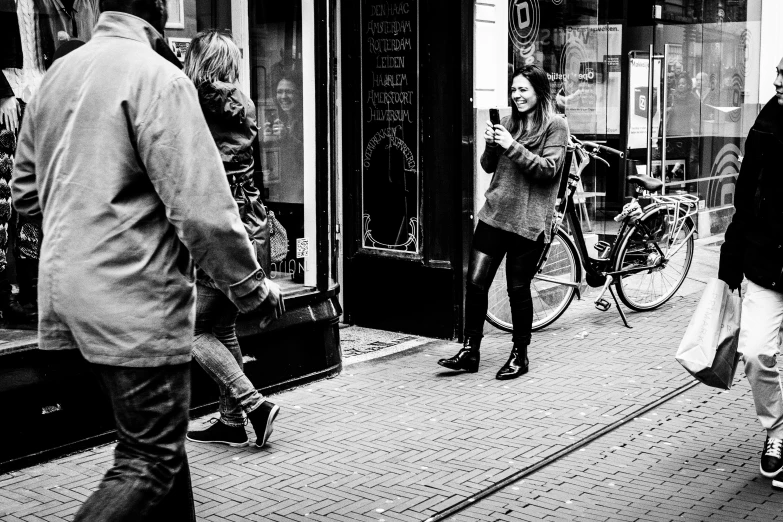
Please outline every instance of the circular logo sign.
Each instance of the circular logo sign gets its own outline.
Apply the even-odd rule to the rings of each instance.
[[[540,23],[540,12],[538,0],[511,0],[509,3],[509,34],[516,49],[522,49],[527,47],[535,41],[538,35]]]

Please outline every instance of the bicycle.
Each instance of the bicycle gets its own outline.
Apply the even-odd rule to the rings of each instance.
[[[551,232],[551,240],[544,250],[531,286],[534,309],[533,331],[539,330],[553,323],[567,310],[575,295],[580,299],[583,285],[603,289],[594,302],[597,309],[607,311],[612,305],[604,297],[608,289],[626,327],[631,328],[613,290],[614,286],[621,301],[632,310],[643,311],[656,309],[668,301],[681,286],[687,275],[693,257],[695,225],[693,217],[698,207],[698,197],[691,195],[657,195],[663,184],[660,180],[647,176],[627,176],[628,181],[635,185],[640,198],[634,197],[614,219],[622,224],[614,242],[599,241],[595,246],[599,257],[590,257],[574,203],[574,195],[582,173],[592,159],[609,164],[598,152],[610,153],[624,158],[622,151],[571,136]],[[489,308],[486,317],[493,326],[508,332],[514,331],[507,294],[504,259],[489,289]],[[566,218],[572,235],[562,226]],[[576,168],[572,170],[569,165],[576,160]]]

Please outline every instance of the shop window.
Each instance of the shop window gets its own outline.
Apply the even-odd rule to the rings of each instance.
[[[292,0],[285,2],[255,1],[249,2],[250,80],[252,97],[256,106],[259,131],[257,144],[258,156],[256,182],[262,189],[265,204],[273,213],[287,239],[287,246],[282,244],[282,230],[273,228],[272,247],[272,277],[285,284],[315,286],[315,244],[313,240],[315,227],[315,176],[314,167],[309,160],[314,157],[314,144],[308,141],[315,135],[304,132],[308,123],[313,126],[308,108],[314,104],[314,94],[305,88],[315,84],[312,66],[306,66],[308,55],[312,59],[312,49],[303,50],[303,13],[301,0]]]
[[[558,112],[566,117],[571,133],[586,139],[604,140],[618,137],[621,132],[620,109],[621,102],[622,24],[599,21],[599,0],[588,0],[580,2],[546,2],[538,0],[508,0],[508,65],[509,77],[516,68],[529,64],[539,65],[546,71],[550,81],[551,94]],[[596,175],[596,166],[592,165],[583,172],[576,198],[586,231],[606,232],[602,226],[593,228],[599,209],[603,209],[606,195],[605,174]]]
[[[735,181],[739,171],[744,140],[765,100],[759,100],[759,81],[772,82],[772,74],[766,79],[760,75],[761,33],[760,2],[756,0],[742,0],[720,8],[707,9],[692,2],[685,2],[688,23],[676,24],[668,23],[654,26],[653,40],[641,41],[631,46],[643,49],[653,42],[657,57],[655,61],[650,174],[665,182],[665,191],[670,194],[687,193],[699,197],[699,209],[703,211],[729,211],[734,202]],[[629,102],[635,104],[629,112],[630,126],[638,131],[629,143],[631,149],[643,149],[646,131],[646,111],[639,109],[640,93],[647,94],[647,66],[637,75],[631,74],[629,85]],[[647,166],[641,166],[640,173],[647,173]],[[644,64],[650,63],[645,54]]]

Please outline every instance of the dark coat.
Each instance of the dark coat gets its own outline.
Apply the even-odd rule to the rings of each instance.
[[[234,85],[222,82],[198,86],[199,101],[211,134],[218,148],[229,183],[230,188],[239,209],[239,213],[249,237],[257,249],[264,246],[255,244],[256,240],[269,230],[258,230],[266,226],[265,211],[259,210],[255,205],[260,202],[260,194],[253,181],[254,167],[253,146],[257,136],[257,126],[255,118],[255,107],[252,101]],[[197,266],[197,280],[199,284],[215,288],[219,288],[204,270]],[[262,263],[262,268],[268,272],[269,267]],[[260,262],[264,256],[258,255]]]
[[[783,205],[780,200],[783,193],[783,168],[780,152],[783,148],[783,106],[778,104],[777,98],[772,98],[760,113],[749,133],[745,146],[745,154],[735,190],[734,203],[736,211],[725,235],[725,241],[721,249],[719,277],[733,289],[740,285],[743,275],[760,286],[783,292]]]

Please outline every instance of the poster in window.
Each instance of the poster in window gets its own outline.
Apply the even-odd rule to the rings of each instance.
[[[191,39],[189,38],[169,37],[168,39],[169,45],[172,51],[179,60],[184,64],[185,58],[191,43]]]
[[[646,149],[648,109],[652,112],[652,137],[658,137],[661,118],[661,95],[659,87],[661,83],[661,60],[654,60],[652,99],[648,88],[649,80],[649,59],[646,55],[642,57],[631,57],[629,65],[629,102],[632,106],[628,112],[629,128],[628,142],[627,146],[631,149]],[[653,143],[653,147],[657,147],[657,143]]]
[[[362,248],[402,252],[414,254],[419,251],[419,202],[420,188],[419,167],[418,0],[393,1],[381,0],[363,0],[361,4],[362,52],[362,150],[361,202],[362,216]]]

